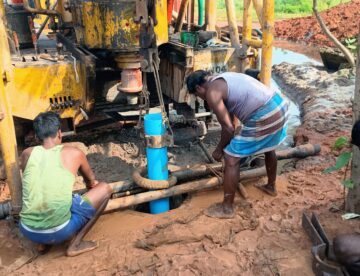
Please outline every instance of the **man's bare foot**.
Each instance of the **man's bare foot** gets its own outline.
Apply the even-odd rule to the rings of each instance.
[[[204,211],[204,214],[209,217],[225,219],[229,219],[234,217],[234,212],[233,207],[229,207],[224,205],[221,203],[218,203],[211,205],[209,208]]]
[[[98,247],[98,243],[93,241],[83,241],[83,239],[80,243],[76,244],[70,244],[70,245],[66,252],[66,255],[72,257],[72,256],[76,256],[83,253],[96,249]]]
[[[257,188],[271,196],[277,196],[277,192],[275,186],[276,185],[271,184],[267,184],[265,185],[255,185],[256,188],[257,186]]]

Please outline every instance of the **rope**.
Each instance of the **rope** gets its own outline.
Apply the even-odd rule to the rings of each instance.
[[[173,132],[171,126],[170,127],[170,122],[167,116],[167,114],[165,108],[161,86],[161,84],[158,69],[159,69],[155,60],[154,59],[152,63],[154,71],[154,76],[156,87],[157,92],[159,100],[161,111],[164,122],[166,125],[171,135],[172,136],[173,136]]]

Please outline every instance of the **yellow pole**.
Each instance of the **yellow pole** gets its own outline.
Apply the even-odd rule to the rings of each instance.
[[[216,13],[216,9],[217,7],[216,2],[218,1],[214,0],[206,0],[205,13],[205,23],[207,27],[205,28],[209,31],[216,31],[216,20],[217,22]]]
[[[262,0],[252,0],[253,2],[254,7],[260,24],[263,28],[263,5]]]
[[[244,4],[243,21],[243,28],[242,33],[243,39],[243,43],[247,41],[250,41],[252,37],[252,13],[251,15],[252,8],[252,4],[251,0],[244,0]]]
[[[236,23],[235,8],[234,1],[232,0],[225,0],[227,15],[228,22],[229,28],[230,33],[231,43],[233,47],[239,49],[240,47],[239,35],[238,30],[237,21]]]
[[[7,176],[7,182],[9,186],[11,195],[11,199],[12,213],[15,214],[19,213],[21,209],[22,196],[21,185],[21,178],[18,160],[17,144],[16,141],[15,130],[8,93],[5,93],[5,87],[12,84],[8,83],[11,79],[10,72],[11,68],[10,61],[10,53],[8,45],[4,22],[4,10],[3,1],[0,1],[0,49],[1,53],[0,66],[0,101],[3,114],[3,118],[0,122],[0,145],[5,167],[5,171]]]
[[[274,0],[264,0],[263,5],[263,18],[264,16],[263,36],[262,40],[263,42],[262,51],[261,64],[261,68],[260,79],[265,85],[270,86],[271,77],[272,61],[272,51],[273,41],[274,19]]]

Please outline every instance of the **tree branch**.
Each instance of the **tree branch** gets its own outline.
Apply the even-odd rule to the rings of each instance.
[[[350,51],[332,34],[325,24],[323,20],[318,12],[317,7],[317,0],[313,0],[313,11],[316,18],[319,23],[322,30],[325,34],[335,45],[344,55],[351,67],[355,67],[355,63],[354,58]]]

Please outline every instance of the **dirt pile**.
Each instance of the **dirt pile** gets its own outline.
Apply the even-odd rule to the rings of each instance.
[[[328,40],[328,39],[322,31],[319,24],[314,16],[309,16],[305,17],[279,21],[275,23],[275,37],[280,38],[327,46],[334,46],[332,42]],[[339,5],[320,13],[327,26],[334,35],[342,42],[345,38],[356,36],[359,32],[360,12],[360,0],[354,0],[348,3]]]
[[[294,139],[297,143],[319,143],[327,146],[331,146],[334,140],[343,135],[349,136],[352,125],[352,100],[355,89],[355,71],[348,69],[344,69],[334,73],[329,73],[323,69],[310,64],[298,65],[294,65],[287,63],[274,66],[273,75],[277,82],[286,93],[290,97],[302,107],[303,123],[297,130]]]

